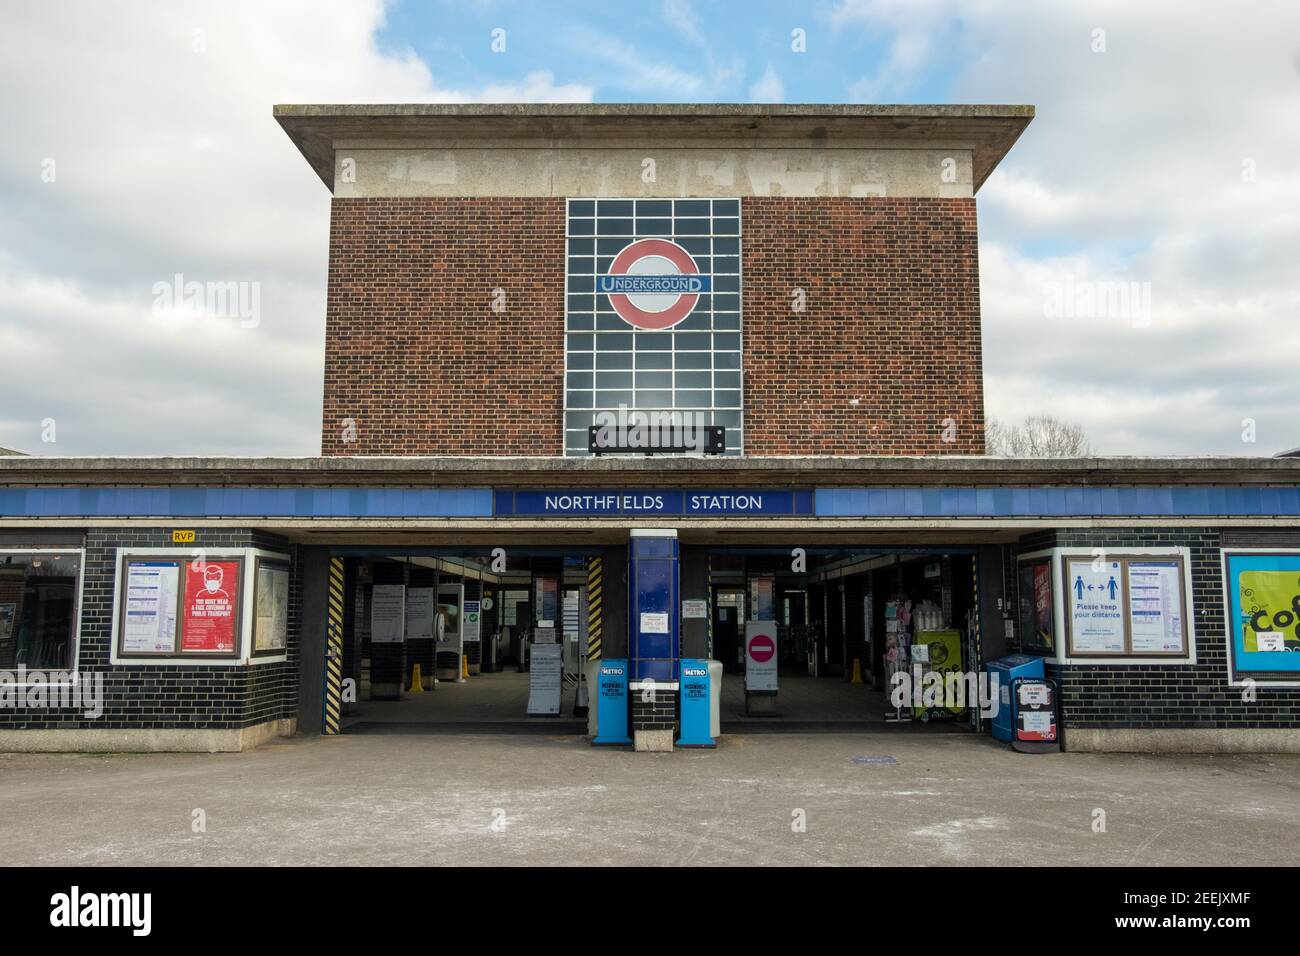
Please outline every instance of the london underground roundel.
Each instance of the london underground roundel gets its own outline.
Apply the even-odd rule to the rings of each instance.
[[[638,329],[661,330],[673,327],[686,318],[696,306],[700,294],[711,291],[711,277],[701,273],[694,259],[683,247],[667,239],[649,238],[632,242],[615,257],[607,274],[599,276],[597,291],[607,295],[614,310],[625,321]]]

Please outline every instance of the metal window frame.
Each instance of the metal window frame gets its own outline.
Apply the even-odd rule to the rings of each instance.
[[[563,457],[588,457],[585,427],[569,429],[570,413],[595,414],[618,409],[598,403],[596,396],[600,390],[595,387],[595,377],[601,370],[596,367],[596,356],[603,353],[596,349],[596,337],[603,333],[594,328],[589,332],[571,332],[569,328],[569,296],[568,281],[571,274],[586,277],[586,273],[569,273],[570,247],[571,239],[590,239],[594,244],[602,239],[621,238],[625,236],[602,236],[595,232],[590,235],[571,235],[572,205],[579,202],[593,202],[593,228],[597,230],[600,218],[599,207],[600,202],[633,202],[632,212],[631,217],[634,229],[639,218],[662,218],[637,216],[637,204],[645,202],[667,202],[673,204],[670,219],[675,223],[678,218],[705,218],[692,216],[677,216],[676,203],[684,201],[710,202],[708,218],[711,230],[703,235],[682,237],[688,239],[708,239],[710,243],[710,269],[714,259],[713,243],[718,238],[737,239],[737,310],[739,328],[735,330],[721,330],[723,334],[737,334],[738,345],[734,351],[738,358],[736,369],[715,369],[714,356],[719,354],[711,337],[708,350],[681,350],[709,356],[708,370],[710,377],[708,406],[679,406],[677,395],[679,390],[676,384],[678,349],[650,350],[657,354],[667,354],[671,358],[667,369],[637,369],[635,339],[631,340],[632,347],[626,350],[616,348],[612,353],[626,353],[632,356],[631,368],[603,371],[625,371],[632,375],[632,387],[616,391],[631,391],[629,410],[677,414],[706,412],[710,423],[714,423],[716,414],[735,414],[739,422],[739,426],[728,426],[728,445],[735,436],[735,449],[725,452],[727,457],[744,457],[746,428],[744,402],[745,388],[744,360],[744,279],[743,256],[744,222],[743,201],[740,197],[612,197],[574,196],[565,199],[564,322],[564,379],[561,428]],[[668,389],[650,388],[643,391],[672,391],[672,406],[668,408],[640,409],[636,407],[637,388],[635,375],[639,372],[669,372],[672,383]],[[569,334],[592,335],[591,369],[573,369],[570,364]],[[571,371],[592,373],[592,389],[574,389],[592,394],[592,405],[584,408],[570,406],[569,375]],[[719,218],[713,203],[736,202],[736,234],[719,235],[713,231],[713,223]],[[718,388],[716,375],[720,371],[738,373],[739,383],[736,388]],[[721,407],[716,404],[718,391],[739,393],[739,401],[735,407]],[[684,330],[712,336],[720,332],[713,327],[716,311],[710,306],[710,327],[708,331]],[[599,275],[597,264],[601,257],[593,250],[591,257],[593,278]],[[570,431],[582,438],[570,446]],[[628,325],[627,332],[633,336],[639,331]],[[634,232],[629,236],[632,241],[642,237]],[[605,313],[592,312],[596,319]],[[700,369],[681,369],[681,371],[704,371]],[[727,349],[722,354],[731,354],[733,350]],[[697,389],[682,389],[679,391],[697,391]]]

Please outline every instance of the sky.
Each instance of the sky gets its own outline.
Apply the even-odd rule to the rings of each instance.
[[[46,455],[310,455],[319,452],[329,195],[271,116],[272,104],[460,101],[998,103],[1035,105],[1038,116],[977,195],[987,413],[1006,421],[1044,413],[1082,423],[1097,453],[1116,455],[1272,454],[1300,443],[1300,4],[1290,1],[1213,3],[971,0],[829,0],[809,4],[675,0],[660,3],[325,0],[241,3],[44,1],[7,7],[0,51],[0,446]],[[192,281],[235,289],[244,308],[219,317],[183,307],[171,290]]]

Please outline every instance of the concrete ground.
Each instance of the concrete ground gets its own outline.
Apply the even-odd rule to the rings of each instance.
[[[1300,861],[1300,756],[1021,755],[974,735],[882,733],[726,736],[717,750],[652,754],[595,749],[575,735],[369,735],[294,739],[238,755],[0,755],[0,865],[379,864],[836,864],[1279,865]],[[207,832],[193,832],[201,813]],[[1105,833],[1093,830],[1103,812]]]

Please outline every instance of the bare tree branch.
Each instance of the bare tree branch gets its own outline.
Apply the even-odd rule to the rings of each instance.
[[[1085,457],[1092,454],[1092,446],[1082,425],[1045,415],[1027,416],[1020,425],[1008,424],[996,419],[989,419],[985,432],[986,454],[990,456],[1023,458],[1056,457]]]

